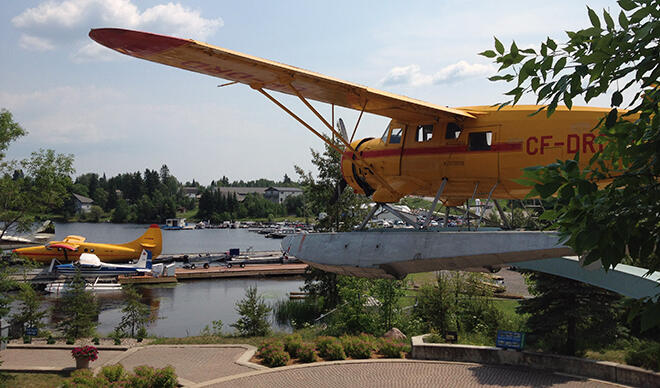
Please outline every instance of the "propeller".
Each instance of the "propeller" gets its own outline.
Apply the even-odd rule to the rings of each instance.
[[[342,118],[339,118],[337,123],[337,127],[342,137],[348,142],[349,140],[347,134],[346,128],[344,122]]]

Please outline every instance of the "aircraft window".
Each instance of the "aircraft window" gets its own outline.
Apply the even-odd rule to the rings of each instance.
[[[93,248],[89,250],[91,251],[89,252],[92,252],[93,254],[94,250]]]
[[[84,248],[84,252],[88,252],[88,249],[86,248]]]
[[[433,125],[420,125],[417,128],[416,142],[424,142],[429,141],[432,139],[433,133]]]
[[[490,150],[492,141],[492,132],[474,132],[469,134],[469,150]]]
[[[402,132],[402,128],[393,128],[392,131],[390,138],[390,144],[399,144],[401,141]]]
[[[381,139],[384,143],[387,142],[388,137],[389,133],[389,128],[390,130],[389,123],[385,130],[381,138]]]
[[[462,130],[455,122],[451,122],[447,124],[446,134],[445,138],[448,139],[458,139]]]

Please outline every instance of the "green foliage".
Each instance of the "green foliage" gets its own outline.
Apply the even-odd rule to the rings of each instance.
[[[327,217],[319,220],[317,226],[320,230],[351,231],[366,215],[366,210],[362,208],[363,204],[367,203],[368,199],[353,192],[352,188],[347,187],[338,195],[340,184],[343,178],[341,173],[340,164],[341,154],[326,144],[322,154],[312,149],[312,162],[317,168],[317,179],[310,172],[306,172],[301,168],[297,166],[295,168],[304,191],[304,213],[317,216],[321,213],[326,213]],[[336,145],[341,146],[340,141],[336,140]]]
[[[173,388],[178,386],[178,381],[173,367],[169,366],[159,369],[155,369],[148,366],[141,366],[135,367],[133,373],[127,373],[120,364],[103,367],[96,377],[90,369],[83,369],[72,372],[70,379],[64,382],[62,386],[64,388],[84,387],[87,388],[106,387],[139,388]]]
[[[240,316],[237,322],[230,326],[235,327],[242,336],[265,336],[270,332],[270,328],[268,318],[272,310],[264,301],[262,296],[257,295],[257,288],[250,286],[246,291],[245,298],[236,303],[236,310]]]
[[[10,276],[15,273],[15,268],[10,266],[7,260],[0,260],[0,318],[3,318],[10,310],[10,304],[12,300],[9,291],[13,290],[17,285],[15,281]]]
[[[97,319],[99,311],[96,299],[92,293],[85,290],[85,283],[79,271],[77,271],[71,283],[71,287],[66,290],[60,299],[58,309],[64,316],[57,326],[67,338],[77,339],[91,335],[97,324]]]
[[[47,344],[55,344],[56,341],[54,340],[56,339],[51,336],[50,335],[47,339]]]
[[[321,356],[327,360],[342,360],[346,359],[346,355],[343,348],[342,341],[336,340],[331,342],[327,345],[322,353],[320,352]]]
[[[283,366],[287,364],[290,359],[289,354],[284,350],[284,346],[282,342],[278,340],[271,339],[263,342],[259,348],[257,353],[257,357],[261,358],[266,366],[272,367]]]
[[[311,363],[317,361],[316,349],[313,344],[309,343],[303,343],[297,353],[298,358],[300,362],[305,363]]]
[[[517,312],[530,314],[527,324],[531,332],[527,342],[550,351],[571,355],[581,355],[587,348],[597,349],[608,344],[614,339],[621,336],[623,311],[620,296],[611,292],[579,282],[547,274],[532,272],[529,276],[530,291],[535,297],[520,301]]]
[[[367,339],[360,336],[344,336],[340,338],[343,347],[345,352],[347,356],[356,359],[370,359],[373,348],[372,342]]]
[[[13,119],[12,114],[3,108],[0,112],[0,225],[0,238],[4,235],[9,228],[15,228],[18,232],[28,231],[39,217],[64,205],[64,200],[72,184],[70,176],[73,171],[73,155],[56,154],[53,150],[40,150],[32,153],[30,158],[18,161],[4,161],[6,151],[11,143],[27,133]]]
[[[124,334],[119,328],[115,328],[109,337],[114,340],[113,341],[114,345],[121,345],[121,341],[124,336]]]
[[[98,337],[94,337],[92,340],[93,344],[98,346],[99,344],[100,346],[100,339]]]
[[[274,307],[275,318],[278,323],[283,325],[288,324],[295,329],[299,329],[305,327],[314,323],[315,319],[319,317],[322,313],[320,299],[308,297],[302,300],[292,300],[286,299],[277,301]]]
[[[620,0],[617,21],[604,9],[602,19],[595,11],[588,9],[591,26],[577,31],[567,31],[568,41],[559,45],[549,38],[541,45],[539,53],[535,49],[505,51],[496,39],[497,54],[491,51],[481,53],[501,64],[500,74],[490,80],[512,82],[516,86],[506,94],[513,98],[502,105],[514,104],[526,93],[535,95],[538,103],[547,104],[547,114],[551,115],[561,101],[570,109],[575,98],[584,98],[587,102],[599,96],[610,96],[611,109],[594,130],[598,132],[597,142],[604,145],[604,149],[594,155],[586,169],[581,171],[576,160],[562,161],[543,167],[526,169],[525,180],[534,187],[530,195],[538,195],[545,199],[556,197],[554,209],[544,217],[554,222],[560,233],[578,254],[583,255],[587,264],[599,260],[606,269],[630,258],[633,264],[654,271],[660,270],[660,223],[657,218],[660,213],[660,131],[659,104],[660,54],[657,43],[660,18],[655,0]],[[649,299],[644,314],[644,330],[660,324],[660,306]]]
[[[456,272],[451,274],[440,274],[437,279],[437,284],[423,286],[418,293],[418,302],[415,308],[415,315],[428,325],[426,330],[435,331],[444,334],[449,330],[471,332],[480,332],[494,336],[503,317],[490,298],[492,292],[482,283],[485,281],[482,274],[472,273],[460,273]]]
[[[632,349],[626,354],[625,359],[627,364],[653,370],[657,372],[660,371],[660,343],[656,342],[646,341],[640,344],[636,349]]]
[[[302,347],[303,341],[300,335],[296,334],[285,336],[284,341],[284,348],[287,353],[292,357],[290,358],[295,358],[298,356],[298,352]]]
[[[20,291],[16,298],[19,302],[18,311],[12,315],[11,320],[12,324],[22,327],[28,326],[39,328],[45,327],[42,321],[48,311],[40,310],[40,301],[34,289],[30,283],[21,283],[19,286]]]
[[[223,335],[222,331],[223,327],[223,323],[222,320],[215,320],[213,321],[212,322],[212,328],[209,328],[209,325],[206,325],[204,329],[203,328],[200,334],[200,335],[207,336],[215,336],[220,337]]]
[[[318,352],[321,357],[325,358],[328,352],[328,348],[330,344],[337,340],[336,338],[328,336],[320,336],[315,339],[316,348]]]
[[[144,327],[151,320],[150,317],[151,310],[149,306],[140,301],[141,296],[136,289],[136,288],[131,285],[123,286],[124,302],[124,306],[122,310],[123,315],[117,329],[127,332],[131,337],[135,337],[136,331]]]
[[[383,339],[380,344],[378,352],[386,357],[391,358],[404,358],[404,353],[410,350],[410,346],[406,344],[396,341],[389,339]]]

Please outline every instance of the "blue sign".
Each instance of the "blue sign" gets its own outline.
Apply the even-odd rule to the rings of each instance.
[[[38,331],[37,327],[29,327],[25,328],[25,334],[28,336],[36,336],[38,335]]]
[[[507,349],[511,349],[522,350],[524,346],[525,334],[524,332],[519,332],[498,330],[496,342],[496,346],[500,348]]]

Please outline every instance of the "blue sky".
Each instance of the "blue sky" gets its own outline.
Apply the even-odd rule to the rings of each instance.
[[[183,182],[194,178],[204,184],[226,175],[232,180],[245,179],[295,177],[294,164],[311,171],[309,148],[322,149],[322,143],[260,94],[241,84],[218,89],[223,80],[127,57],[100,46],[87,37],[90,28],[120,27],[196,39],[223,47],[315,71],[342,79],[446,106],[488,105],[504,100],[506,85],[489,82],[486,78],[494,72],[493,64],[476,53],[492,48],[495,35],[507,45],[514,39],[519,47],[536,46],[548,36],[565,41],[564,31],[587,26],[586,4],[598,11],[606,7],[618,14],[618,7],[614,1],[369,1],[257,1],[73,0],[28,1],[8,0],[0,8],[0,108],[7,108],[30,134],[11,146],[9,158],[22,158],[38,148],[52,148],[58,152],[75,154],[76,175],[88,172],[112,174],[159,168],[164,163]],[[364,115],[356,137],[379,136],[389,119]],[[290,96],[277,96],[320,129],[320,123]],[[334,116],[343,118],[352,130],[359,112],[336,108]],[[321,112],[330,117],[330,105],[315,104]],[[598,100],[590,105],[607,106],[608,100]]]

